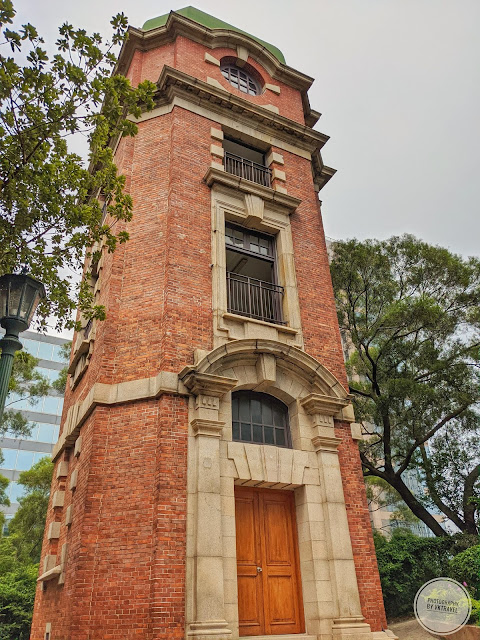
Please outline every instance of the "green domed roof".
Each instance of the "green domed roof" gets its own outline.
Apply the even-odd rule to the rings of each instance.
[[[281,51],[276,47],[248,33],[217,18],[199,10],[191,6],[189,6],[174,12],[210,29],[227,29],[248,36],[260,44],[273,54],[281,63],[285,64],[285,59]],[[167,14],[148,20],[143,25],[142,30],[146,31],[163,26],[165,25],[170,14]]]

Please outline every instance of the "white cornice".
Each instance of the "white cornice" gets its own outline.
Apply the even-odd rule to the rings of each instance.
[[[301,200],[275,190],[239,177],[211,166],[205,175],[204,180],[209,187],[213,184],[219,184],[225,186],[234,188],[245,193],[258,196],[264,200],[287,210],[291,213],[300,205]]]
[[[146,31],[132,27],[128,28],[128,38],[119,55],[116,72],[124,74],[128,68],[135,50],[148,51],[174,41],[179,35],[204,45],[211,49],[220,48],[228,48],[236,50],[239,45],[247,48],[250,55],[266,69],[272,77],[279,80],[301,91],[307,91],[313,83],[313,78],[294,69],[280,62],[275,55],[251,36],[227,29],[211,29],[175,12],[171,12],[165,25]]]
[[[217,87],[176,69],[165,65],[161,71],[157,84],[158,90],[156,101],[158,105],[171,101],[174,96],[191,97],[195,95],[197,103],[204,103],[210,110],[222,113],[226,110],[234,110],[236,119],[240,122],[251,125],[255,121],[255,126],[268,132],[280,133],[288,139],[293,139],[296,144],[303,146],[313,152],[321,149],[328,140],[329,136],[281,115],[271,111],[263,106],[255,104],[222,88]]]

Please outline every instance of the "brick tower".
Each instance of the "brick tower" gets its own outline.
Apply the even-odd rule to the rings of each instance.
[[[328,137],[312,128],[320,115],[310,108],[307,92],[313,80],[288,66],[279,49],[191,7],[148,21],[142,29],[131,29],[117,66],[135,84],[147,78],[158,84],[156,108],[140,117],[137,137],[119,141],[114,154],[135,205],[129,241],[91,266],[96,299],[107,308],[107,320],[90,323],[75,337],[60,438],[54,450],[55,471],[46,527],[31,638],[35,640],[181,640],[234,640],[245,637],[315,640],[369,640],[393,637],[386,624],[357,445],[358,434],[348,392],[317,193],[335,172],[323,164],[320,152]]]

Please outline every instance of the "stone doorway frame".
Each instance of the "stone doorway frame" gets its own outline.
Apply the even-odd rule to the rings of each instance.
[[[238,640],[238,625],[234,484],[292,490],[295,494],[303,598],[307,638],[322,640],[363,640],[389,637],[382,633],[373,635],[362,615],[337,450],[340,440],[334,434],[334,420],[354,422],[350,397],[335,377],[315,359],[299,349],[271,340],[246,339],[225,344],[202,356],[196,365],[184,368],[179,377],[190,392],[189,414],[187,540],[187,576],[186,637],[204,640]],[[288,406],[293,449],[231,441],[231,390],[256,390],[276,396]]]

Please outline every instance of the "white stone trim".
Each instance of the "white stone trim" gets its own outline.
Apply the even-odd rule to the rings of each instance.
[[[253,338],[268,338],[302,347],[303,342],[299,301],[294,262],[293,243],[288,211],[272,202],[263,201],[263,206],[258,206],[258,200],[250,195],[245,196],[236,190],[221,186],[213,185],[211,193],[212,208],[212,279],[214,322],[214,345],[218,346],[232,339]],[[277,257],[276,264],[279,282],[284,288],[283,314],[287,324],[284,331],[282,325],[254,322],[242,316],[234,317],[228,312],[226,288],[225,221],[230,221],[275,235]]]
[[[275,168],[274,168],[272,172],[272,175],[273,179],[281,180],[281,181],[285,182],[286,180],[286,173],[282,170]]]
[[[281,91],[279,86],[274,84],[266,83],[265,85],[265,89],[269,90],[278,95],[280,95]]]
[[[223,147],[213,144],[211,144],[210,149],[211,155],[221,158],[223,158],[225,153]]]
[[[204,57],[204,61],[207,63],[220,67],[220,61],[208,52],[205,52]]]
[[[264,108],[274,113],[279,114],[280,113],[279,109],[276,105],[268,104],[266,105],[262,105],[263,107]]]
[[[244,67],[248,59],[249,55],[249,51],[247,47],[241,45],[237,45],[236,49],[237,51],[237,59],[236,63],[238,67]]]
[[[47,537],[49,540],[56,539],[60,538],[60,533],[61,523],[56,521],[50,523],[48,530]]]
[[[223,141],[224,137],[224,135],[223,131],[214,127],[211,127],[211,138],[212,138],[219,141]]]
[[[70,478],[69,489],[72,491],[76,489],[78,480],[78,468],[76,468],[71,474]]]
[[[218,89],[220,89],[223,91],[227,92],[227,90],[217,79],[209,77],[208,76],[206,80],[207,84],[208,84]]]
[[[269,166],[273,163],[279,164],[280,165],[284,165],[284,159],[283,155],[282,155],[277,152],[271,151],[267,154],[266,159],[266,165]]]
[[[269,73],[273,77],[301,91],[307,91],[313,82],[312,78],[284,64],[262,44],[247,34],[227,29],[210,29],[172,11],[169,16],[165,25],[146,31],[129,26],[129,37],[123,47],[119,57],[116,72],[125,73],[129,66],[135,49],[150,50],[155,47],[160,47],[166,42],[170,43],[177,35],[181,34],[214,50],[218,48],[231,48],[243,47],[248,50],[250,56],[259,62]],[[308,104],[308,111],[305,106],[306,116],[311,111]]]
[[[68,461],[63,460],[59,463],[57,468],[56,477],[58,480],[60,477],[64,477],[68,476],[68,465],[69,467]]]
[[[52,497],[52,509],[59,508],[63,508],[64,505],[65,491],[61,491],[57,490],[58,491],[55,491]]]

